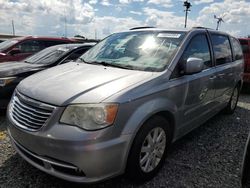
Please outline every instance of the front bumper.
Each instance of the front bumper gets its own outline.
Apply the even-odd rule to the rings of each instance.
[[[9,120],[8,131],[14,147],[19,154],[28,162],[39,169],[47,173],[66,180],[76,182],[81,182],[88,183],[97,182],[123,173],[126,165],[127,153],[129,149],[129,145],[132,135],[122,135],[116,138],[107,139],[107,136],[112,132],[111,127],[99,131],[89,132],[83,131],[76,127],[55,124],[52,126],[46,125],[48,129],[36,132],[29,132],[16,127],[10,119]]]

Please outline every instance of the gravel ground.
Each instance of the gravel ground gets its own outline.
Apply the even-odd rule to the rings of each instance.
[[[250,129],[250,94],[242,94],[240,97],[237,110],[233,115],[227,115],[219,114],[175,143],[172,147],[164,166],[160,172],[153,180],[141,185],[134,185],[123,177],[119,177],[94,185],[90,185],[76,184],[64,181],[51,176],[44,173],[31,166],[15,153],[10,144],[9,138],[6,132],[6,121],[4,115],[0,115],[0,187],[89,187],[169,187],[173,188],[176,187],[180,188],[189,187],[220,187],[227,188],[225,187],[235,188],[240,187],[240,171],[244,148],[248,133]]]

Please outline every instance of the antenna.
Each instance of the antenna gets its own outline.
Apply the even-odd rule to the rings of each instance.
[[[217,23],[216,30],[218,30],[220,25],[222,24],[220,23],[225,21],[223,19],[225,15],[225,14],[221,17],[217,17],[219,16],[214,15],[214,19],[217,19]]]
[[[15,36],[15,31],[14,20],[12,20],[12,26],[13,36]]]
[[[185,11],[185,23],[184,27],[186,28],[187,24],[187,20],[188,12],[192,10],[190,9],[192,5],[191,4],[191,3],[187,1],[189,0],[187,0],[183,2],[185,3],[183,5],[185,8],[184,13]]]

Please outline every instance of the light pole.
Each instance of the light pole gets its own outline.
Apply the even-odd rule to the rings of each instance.
[[[14,20],[12,20],[12,28],[13,36],[15,36],[15,31]]]
[[[186,2],[185,0],[183,5],[185,8],[184,12],[185,10],[185,27],[184,25],[185,29],[187,25],[187,20],[188,12],[192,10],[190,9],[192,5],[190,4],[192,3],[188,2],[188,0],[186,0]]]

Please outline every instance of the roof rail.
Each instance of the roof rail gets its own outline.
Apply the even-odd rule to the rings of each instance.
[[[143,26],[141,27],[135,27],[128,30],[132,30],[143,29],[152,28],[156,28],[152,26]]]
[[[214,30],[212,28],[202,27],[203,26],[200,26],[196,27],[191,27],[194,29],[209,29]]]

